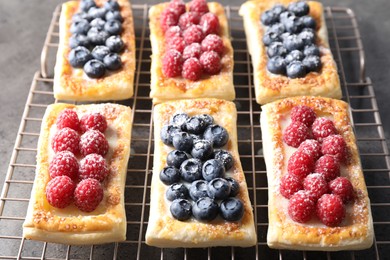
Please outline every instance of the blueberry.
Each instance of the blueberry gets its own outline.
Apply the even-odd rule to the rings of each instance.
[[[89,50],[86,48],[82,46],[78,46],[70,51],[68,58],[69,62],[70,63],[72,67],[78,68],[82,68],[86,62],[87,62],[92,59],[92,56]]]
[[[274,42],[270,44],[267,49],[267,53],[268,57],[272,58],[272,57],[276,56],[280,56],[284,57],[287,53],[287,49],[285,48],[281,42]]]
[[[100,18],[104,19],[107,11],[105,10],[107,9],[95,7],[91,7],[88,11],[88,15],[94,19],[96,18]]]
[[[243,217],[244,211],[244,207],[243,203],[239,199],[232,197],[231,197],[221,202],[220,209],[221,217],[224,219],[228,221],[238,221]]]
[[[117,11],[121,8],[120,7],[117,1],[109,0],[108,1],[104,3],[104,8],[107,10],[113,11]]]
[[[229,177],[226,177],[228,178],[224,178],[229,182],[231,188],[231,192],[230,192],[229,196],[232,197],[236,196],[239,192],[240,187],[238,182],[233,178]]]
[[[201,137],[203,136],[192,134],[189,135],[192,137],[193,141],[194,142],[198,140],[204,139]]]
[[[86,35],[82,34],[73,34],[69,39],[69,45],[72,49],[77,47],[79,46],[83,46],[87,48],[89,47],[89,39]]]
[[[219,178],[224,176],[225,171],[223,163],[216,159],[210,159],[205,162],[202,167],[202,174],[203,178],[207,181],[210,181],[216,178]]]
[[[172,117],[170,121],[171,124],[183,130],[185,130],[186,121],[187,121],[189,117],[187,113],[181,112],[179,113],[175,113]]]
[[[294,50],[290,52],[285,58],[286,65],[287,64],[288,64],[292,62],[293,61],[297,61],[295,60],[302,61],[304,57],[304,56],[302,52],[298,50]]]
[[[223,146],[227,143],[229,139],[229,135],[226,129],[223,127],[219,125],[209,125],[205,130],[203,134],[203,138],[206,140],[208,140],[213,143],[213,147],[218,148]]]
[[[224,199],[228,197],[230,195],[231,189],[230,185],[228,181],[222,178],[215,178],[209,182],[207,188],[207,192],[209,197],[215,199]]]
[[[97,18],[93,19],[90,23],[91,28],[92,27],[96,27],[101,30],[104,29],[105,21],[103,19],[99,18]]]
[[[285,38],[284,42],[283,43],[284,47],[289,51],[296,50],[301,50],[304,48],[304,44],[302,40],[299,36],[293,34]]]
[[[287,75],[290,78],[297,78],[304,77],[306,74],[306,69],[302,62],[300,61],[293,61],[289,64],[288,64],[286,69]]]
[[[201,198],[194,203],[192,209],[192,213],[195,218],[200,221],[211,221],[217,217],[219,209],[218,205],[214,200],[207,197],[203,197],[205,198]]]
[[[166,185],[170,185],[172,184],[180,181],[180,172],[177,168],[170,166],[168,167],[166,167],[161,171],[159,176],[161,181]]]
[[[280,39],[281,39],[283,43],[287,37],[293,34],[290,34],[292,33],[286,32],[280,35]]]
[[[180,220],[178,221],[183,221],[188,220],[191,216],[192,212],[192,208],[191,204],[188,200],[184,199],[177,199],[173,201],[170,207],[170,211],[172,215],[174,218]]]
[[[279,15],[287,10],[286,7],[282,6],[284,5],[278,4],[277,5],[273,5],[275,6],[271,9],[274,14],[278,16],[281,16]]]
[[[116,53],[109,53],[104,57],[103,62],[107,69],[113,71],[117,70],[121,68],[122,68],[122,62],[120,56]]]
[[[266,32],[268,33],[269,32],[273,32],[277,34],[278,35],[280,35],[284,33],[285,32],[285,28],[283,24],[281,23],[276,23],[271,26],[267,28]]]
[[[316,56],[320,56],[320,51],[318,47],[316,45],[312,44],[313,45],[305,46],[305,47],[303,52],[305,56],[315,55]]]
[[[304,16],[300,17],[301,21],[304,26],[304,27],[313,29],[314,31],[316,28],[316,21],[310,16]]]
[[[207,182],[203,180],[198,180],[193,182],[192,182],[190,187],[189,188],[189,195],[193,201],[196,201],[201,198],[209,196],[207,194]]]
[[[306,68],[307,72],[319,72],[322,66],[321,61],[319,57],[320,56],[309,55],[304,58],[302,62],[303,64]]]
[[[189,155],[182,151],[174,150],[170,152],[169,152],[167,156],[167,163],[170,167],[171,166],[175,167],[179,169],[181,165],[185,160],[189,159]]]
[[[193,117],[188,118],[185,125],[186,130],[190,133],[195,134],[202,134],[206,127],[206,122],[200,117],[193,116]]]
[[[161,130],[160,133],[160,137],[163,143],[167,145],[172,145],[172,142],[173,136],[175,133],[180,131],[180,129],[171,125],[164,125]]]
[[[261,22],[266,26],[271,25],[279,21],[279,16],[270,10],[266,10],[268,11],[263,12],[261,16]]]
[[[80,3],[79,7],[82,11],[86,12],[92,7],[96,7],[96,2],[95,4],[94,0],[82,0]]]
[[[279,18],[280,22],[284,23],[283,22],[287,19],[291,19],[289,18],[294,17],[296,16],[292,13],[293,12],[285,11],[281,13]]]
[[[303,30],[299,35],[299,36],[302,40],[305,45],[310,45],[314,43],[315,41],[315,35],[314,31],[310,29],[305,29],[307,30]]]
[[[120,13],[119,11],[108,11],[105,16],[106,21],[113,20],[117,20],[121,22],[123,22],[123,18]]]
[[[197,115],[194,117],[202,119],[205,123],[205,127],[206,127],[214,123],[214,119],[211,115],[205,114],[201,114]]]
[[[120,21],[116,20],[108,20],[105,24],[104,29],[109,33],[112,35],[119,35],[121,33],[122,29],[122,25]]]
[[[212,144],[210,141],[202,139],[201,139],[199,140],[198,140],[193,143],[193,147],[191,151],[192,158],[193,157],[199,159],[203,161],[209,159],[213,153],[213,149]]]
[[[172,201],[176,199],[186,199],[188,196],[188,190],[184,184],[180,183],[172,183],[174,184],[170,185],[166,191],[166,198],[170,201]]]
[[[298,1],[300,2],[297,2],[289,4],[288,9],[289,11],[294,13],[295,15],[299,16],[303,16],[308,14],[309,12],[309,7],[307,3],[302,1]]]
[[[267,32],[269,33],[265,33],[262,39],[265,46],[269,46],[272,42],[276,42],[280,41],[280,39],[279,35],[273,32]]]
[[[113,36],[108,37],[105,43],[105,45],[109,48],[111,52],[119,53],[123,50],[124,46],[124,42],[122,41],[121,37],[117,35],[113,35]]]
[[[106,55],[110,53],[110,52],[109,48],[103,45],[97,45],[92,51],[92,56],[96,59],[102,61]]]
[[[268,71],[275,74],[279,74],[283,75],[285,72],[286,66],[284,58],[280,56],[275,56],[271,58],[270,58],[267,63],[267,67]]]
[[[104,45],[108,37],[110,36],[109,33],[102,29],[100,29],[96,27],[91,27],[88,32],[87,35],[89,38],[91,43],[95,45]]]
[[[227,171],[231,168],[233,167],[234,163],[233,157],[232,156],[228,151],[224,150],[216,150],[214,153],[214,159],[216,159],[222,162],[225,168],[225,171]]]
[[[201,179],[202,175],[202,163],[199,159],[193,158],[185,160],[182,164],[181,163],[180,170],[181,176],[184,181],[191,182]]]
[[[172,143],[175,148],[176,149],[182,151],[190,152],[192,148],[193,144],[193,140],[191,136],[186,132],[178,132],[173,135]]]
[[[283,21],[283,24],[287,32],[294,33],[298,33],[303,29],[303,25],[301,21],[298,17],[293,16],[289,18],[288,18]]]
[[[104,64],[100,61],[95,59],[91,59],[86,63],[85,64],[83,68],[85,73],[91,78],[100,78],[104,76],[105,72],[105,68]]]
[[[92,20],[91,19],[91,18],[87,13],[83,12],[81,12],[74,14],[72,17],[72,22],[80,21],[80,20],[84,19],[88,21]]]
[[[89,22],[85,19],[80,19],[80,20],[73,22],[70,28],[70,32],[74,34],[87,34],[90,28]]]

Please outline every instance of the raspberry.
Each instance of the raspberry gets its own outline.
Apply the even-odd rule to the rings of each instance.
[[[295,193],[290,199],[288,205],[288,213],[291,218],[295,221],[301,223],[305,223],[309,221],[315,211],[315,202],[313,198],[307,191],[302,190]]]
[[[206,52],[207,51],[214,51],[218,53],[221,56],[224,50],[224,45],[222,40],[219,36],[214,34],[210,34],[205,37],[201,44],[202,50],[202,51]]]
[[[326,225],[332,227],[340,225],[345,216],[345,208],[341,199],[338,195],[330,194],[325,194],[318,200],[316,208],[316,213],[321,222]]]
[[[201,51],[201,45],[198,43],[193,43],[187,46],[186,46],[183,52],[183,58],[184,60],[188,59],[192,57],[199,59],[202,52]]]
[[[319,158],[315,164],[314,172],[322,174],[326,181],[330,181],[334,179],[339,176],[340,176],[340,168],[338,160],[334,157],[330,155],[323,155],[323,156]]]
[[[323,139],[322,148],[321,150],[323,154],[327,154],[335,156],[340,162],[344,162],[346,160],[347,154],[347,147],[345,142],[342,136],[340,135],[332,135]]]
[[[172,26],[168,28],[165,33],[165,38],[166,40],[174,37],[181,36],[182,31],[181,30],[179,26]]]
[[[201,26],[203,31],[206,34],[204,35],[213,34],[218,34],[220,25],[218,17],[212,13],[208,12],[201,16],[199,24]]]
[[[280,192],[284,197],[289,199],[290,197],[298,191],[303,189],[302,183],[300,179],[296,176],[292,174],[286,174],[281,178],[280,187]]]
[[[94,130],[89,130],[83,134],[80,139],[80,151],[83,156],[85,156],[89,154],[95,153],[99,154],[103,156],[107,154],[109,146],[108,142],[105,137],[100,131]]]
[[[312,108],[305,106],[301,105],[303,106],[296,106],[292,108],[291,113],[291,117],[292,121],[300,122],[304,124],[309,127],[311,126],[316,118],[316,115]]]
[[[200,62],[203,67],[203,70],[207,73],[211,75],[218,74],[221,70],[221,63],[219,55],[215,52],[214,51],[210,51],[208,52],[204,52],[200,57]]]
[[[99,181],[95,179],[88,178],[83,180],[79,183],[74,191],[74,204],[82,211],[87,212],[91,212],[95,210],[103,198],[103,188]]]
[[[109,169],[107,165],[106,161],[101,155],[97,154],[89,154],[80,161],[80,165],[79,174],[80,179],[84,179],[91,178],[95,179],[101,182],[107,177],[109,173]]]
[[[304,141],[299,145],[298,150],[308,154],[309,156],[313,157],[314,160],[316,160],[322,155],[321,152],[321,144],[317,141],[312,139],[308,139]]]
[[[180,28],[184,31],[186,29],[190,26],[199,24],[200,19],[198,14],[193,12],[186,12],[180,16],[178,24]]]
[[[301,151],[295,151],[291,156],[288,161],[288,173],[293,174],[299,178],[301,180],[303,180],[307,175],[311,173],[314,167],[314,159],[305,153]]]
[[[79,150],[79,145],[80,137],[78,133],[74,130],[70,128],[66,127],[56,132],[53,138],[51,143],[52,149],[56,152],[65,151],[69,151],[73,153],[73,154],[77,154]]]
[[[201,43],[204,38],[204,34],[201,27],[198,25],[192,25],[185,29],[183,33],[183,37],[187,45],[191,44],[192,43]]]
[[[337,131],[334,125],[332,120],[329,119],[324,117],[319,117],[321,118],[316,118],[312,125],[312,131],[314,138],[321,142],[322,142],[323,138],[333,134],[337,134]]]
[[[78,132],[80,125],[79,119],[77,113],[73,110],[69,109],[65,109],[58,115],[56,123],[57,127],[57,129],[61,129],[67,127],[68,127]]]
[[[103,133],[104,133],[107,128],[107,122],[105,116],[99,113],[93,113],[89,114],[83,115],[80,121],[81,123],[81,129],[83,133],[88,130],[90,129],[97,130]]]
[[[296,122],[292,121],[289,126],[286,127],[283,133],[283,141],[288,145],[293,147],[298,148],[300,144],[304,141],[309,138],[310,134],[309,132],[309,128],[304,124],[299,122]]]
[[[206,0],[192,0],[192,2],[190,4],[190,11],[195,12],[201,14],[209,12],[209,9]]]
[[[175,50],[181,53],[183,52],[186,45],[183,37],[179,36],[175,36],[177,37],[168,38],[166,42],[167,50]]]
[[[182,72],[182,76],[187,79],[194,81],[198,80],[201,77],[202,73],[202,67],[198,59],[196,58],[188,58],[184,63]]]
[[[186,7],[184,2],[180,0],[174,0],[169,3],[168,8],[169,10],[177,15],[177,17],[181,17],[179,16],[186,12]]]
[[[329,189],[331,193],[337,195],[341,198],[344,203],[348,203],[348,202],[353,200],[354,198],[354,191],[353,187],[351,183],[347,178],[343,177],[338,177],[330,182],[329,183]]]
[[[303,184],[303,189],[307,191],[317,200],[324,194],[328,192],[328,184],[325,179],[321,174],[317,173],[313,173],[311,174],[310,174],[304,179]]]
[[[165,9],[162,13],[160,19],[160,24],[163,31],[164,33],[170,26],[174,26],[178,24],[178,22],[179,16],[175,13],[173,12],[169,9]]]
[[[77,178],[79,167],[77,159],[74,154],[68,151],[63,151],[55,154],[54,158],[51,161],[49,167],[49,173],[51,178],[54,178],[58,176],[67,176],[74,180]]]
[[[46,196],[47,200],[51,206],[58,208],[64,208],[71,204],[73,200],[73,194],[76,186],[74,182],[67,176],[57,176],[49,181],[46,187]]]
[[[181,75],[182,68],[183,64],[183,59],[181,53],[175,50],[168,50],[165,55],[163,59],[162,69],[165,76],[170,77],[176,77]]]

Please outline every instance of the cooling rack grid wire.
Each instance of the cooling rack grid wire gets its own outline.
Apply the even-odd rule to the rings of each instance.
[[[153,140],[152,103],[149,98],[150,66],[151,49],[149,40],[148,17],[149,5],[133,5],[133,12],[135,25],[137,66],[136,70],[134,98],[119,103],[131,106],[133,110],[132,154],[129,162],[125,193],[125,202],[127,218],[127,238],[125,242],[93,246],[73,246],[25,240],[22,237],[22,224],[24,220],[34,178],[36,150],[41,121],[47,105],[58,101],[53,98],[52,88],[53,82],[53,66],[58,43],[58,23],[60,7],[55,10],[41,56],[41,71],[34,75],[9,166],[0,199],[0,259],[244,259],[384,259],[390,255],[390,183],[389,179],[390,167],[390,160],[372,83],[365,75],[364,53],[354,13],[350,9],[340,8],[326,8],[325,13],[331,47],[338,66],[343,92],[343,98],[350,104],[365,177],[371,201],[375,232],[375,243],[370,249],[361,251],[325,252],[312,252],[273,250],[266,245],[266,234],[268,225],[267,208],[267,189],[266,170],[262,153],[262,144],[259,120],[261,108],[255,101],[252,83],[252,69],[242,25],[242,18],[238,16],[238,7],[226,6],[226,11],[229,21],[235,60],[234,80],[237,97],[235,101],[238,111],[238,145],[254,211],[258,238],[257,246],[250,248],[233,248],[227,247],[199,249],[160,249],[147,246],[144,239],[149,213],[150,188],[153,152]]]

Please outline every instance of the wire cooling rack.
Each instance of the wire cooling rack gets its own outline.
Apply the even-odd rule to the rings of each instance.
[[[73,246],[25,240],[22,237],[22,224],[25,217],[35,173],[35,162],[37,142],[42,118],[47,105],[59,101],[54,99],[52,90],[54,58],[58,45],[58,23],[60,7],[55,10],[42,53],[41,60],[41,71],[34,75],[9,166],[0,199],[0,259],[384,259],[390,257],[390,180],[390,160],[372,83],[365,75],[364,53],[354,13],[350,9],[340,8],[326,8],[325,13],[331,47],[338,66],[344,98],[350,104],[365,177],[371,201],[375,232],[375,243],[370,249],[361,251],[323,252],[312,252],[273,250],[266,245],[266,234],[268,226],[267,205],[267,189],[266,170],[262,150],[261,132],[259,123],[260,107],[255,101],[252,83],[252,69],[242,24],[242,18],[238,16],[238,7],[226,6],[226,12],[229,20],[235,59],[234,80],[237,97],[235,101],[238,111],[238,143],[251,201],[253,206],[258,238],[257,246],[250,248],[235,248],[225,247],[198,249],[162,249],[146,246],[144,239],[148,221],[153,148],[152,104],[149,94],[151,52],[147,14],[149,5],[134,5],[133,9],[136,37],[137,63],[134,98],[119,103],[131,106],[133,110],[132,152],[129,162],[125,193],[125,202],[127,218],[127,238],[125,242],[93,246]]]

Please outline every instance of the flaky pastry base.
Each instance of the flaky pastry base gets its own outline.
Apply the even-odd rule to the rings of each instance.
[[[369,199],[360,161],[358,150],[349,115],[348,104],[339,100],[317,97],[295,97],[278,101],[262,106],[261,123],[263,146],[263,152],[267,168],[268,190],[268,209],[269,225],[267,237],[267,244],[272,248],[284,249],[334,251],[343,250],[353,250],[369,248],[373,242],[373,225]],[[289,157],[296,148],[288,147],[282,140],[282,133],[284,129],[290,122],[290,112],[293,107],[299,105],[310,106],[318,116],[325,116],[332,119],[338,131],[343,137],[347,145],[349,158],[346,163],[341,165],[341,176],[347,177],[351,182],[356,193],[356,197],[353,203],[346,204],[346,217],[339,227],[328,227],[320,223],[318,219],[314,219],[305,224],[295,223],[287,214],[287,199],[280,194],[279,187],[281,177],[287,173],[287,162]]]
[[[152,48],[151,65],[151,89],[150,96],[153,100],[153,104],[171,100],[183,99],[206,98],[217,98],[231,101],[235,99],[235,92],[233,82],[233,67],[234,63],[233,56],[233,49],[230,41],[228,29],[228,22],[222,5],[211,1],[208,5],[210,12],[214,13],[219,18],[220,28],[220,35],[223,41],[225,47],[223,55],[221,59],[222,69],[219,74],[210,76],[204,75],[198,81],[191,81],[181,77],[171,78],[165,77],[162,71],[162,59],[165,53],[164,34],[160,26],[160,15],[169,3],[163,3],[152,6],[149,11],[149,15],[150,39]]]
[[[196,99],[192,100],[182,100],[163,103],[155,106],[154,111],[154,158],[153,173],[151,187],[151,195],[149,221],[146,233],[146,244],[153,246],[174,248],[179,247],[192,247],[235,246],[248,247],[256,244],[257,238],[254,223],[253,214],[244,174],[241,165],[238,152],[236,123],[237,115],[236,108],[233,102],[217,99]],[[237,197],[243,201],[245,213],[242,219],[237,222],[228,222],[219,217],[213,221],[208,223],[200,222],[192,218],[186,221],[178,221],[171,216],[168,202],[165,197],[165,193],[168,186],[164,185],[159,178],[159,173],[166,165],[166,158],[168,153],[174,149],[165,145],[160,138],[160,131],[163,126],[168,123],[171,116],[177,112],[187,112],[190,116],[205,113],[213,116],[216,123],[226,128],[229,134],[229,142],[222,148],[229,151],[232,155],[234,159],[234,164],[233,168],[226,172],[226,176],[230,176],[237,180],[240,186],[240,191]]]
[[[71,36],[70,27],[72,23],[72,16],[79,11],[79,1],[70,1],[63,4],[59,22],[59,44],[55,68],[54,83],[54,95],[56,99],[65,100],[87,101],[104,100],[120,100],[129,98],[133,96],[133,84],[135,68],[135,41],[132,12],[129,0],[117,0],[121,7],[120,11],[123,18],[121,38],[126,46],[120,55],[122,62],[122,69],[112,72],[107,72],[103,78],[96,79],[90,78],[85,74],[82,68],[73,68],[68,61],[68,56],[71,49],[69,46],[69,39]],[[102,0],[95,0],[99,7],[106,1]]]
[[[337,72],[337,68],[330,50],[327,33],[327,29],[324,16],[323,7],[320,2],[308,1],[310,8],[310,14],[315,20],[317,24],[317,44],[320,48],[321,56],[322,68],[320,72],[311,72],[302,78],[291,79],[286,76],[278,75],[268,72],[267,67],[268,57],[262,39],[265,32],[265,27],[261,24],[260,17],[263,12],[271,8],[277,3],[285,5],[291,2],[296,2],[293,0],[276,0],[268,1],[264,0],[260,1],[251,0],[243,4],[238,13],[243,17],[249,53],[251,54],[254,77],[254,84],[257,103],[263,104],[287,97],[307,95],[308,96],[320,96],[340,99],[342,95],[339,78]]]
[[[23,237],[27,239],[41,240],[42,241],[75,245],[96,244],[124,241],[126,237],[126,217],[124,203],[124,189],[127,170],[127,165],[130,152],[131,126],[131,109],[125,106],[114,104],[75,105],[58,103],[49,105],[43,118],[38,146],[36,173],[26,217],[23,227]],[[55,130],[56,117],[66,108],[74,109],[78,114],[80,118],[83,113],[98,112],[105,116],[108,124],[105,134],[109,143],[109,151],[105,158],[110,169],[110,173],[106,180],[102,183],[104,188],[104,197],[97,209],[90,213],[86,213],[79,210],[73,204],[63,209],[54,208],[47,202],[45,188],[50,179],[49,172],[49,162],[54,153],[51,147],[50,138]]]

